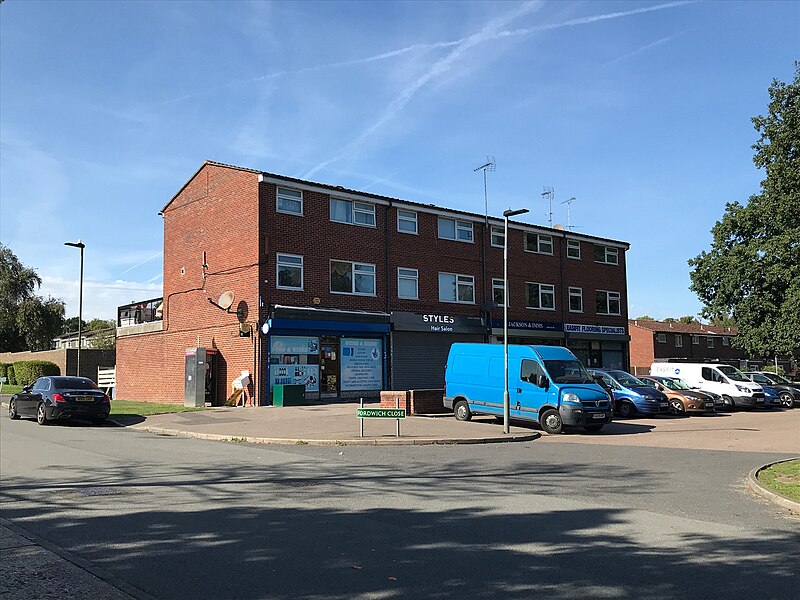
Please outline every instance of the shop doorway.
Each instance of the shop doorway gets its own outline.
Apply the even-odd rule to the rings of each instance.
[[[320,366],[320,387],[321,397],[331,397],[338,396],[340,388],[340,350],[338,337],[321,337]]]

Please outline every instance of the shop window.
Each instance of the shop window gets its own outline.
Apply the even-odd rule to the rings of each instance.
[[[682,348],[683,346],[683,342],[682,335],[675,334],[675,347],[678,348]]]
[[[544,310],[555,310],[555,300],[554,285],[549,284],[526,282],[526,307],[529,308]]]
[[[491,246],[500,248],[504,248],[505,240],[505,235],[504,228],[500,227],[494,227],[494,225],[491,229]]]
[[[303,195],[301,191],[288,188],[277,187],[277,193],[276,208],[277,212],[293,214],[299,215],[303,215]]]
[[[493,300],[496,305],[500,306],[504,306],[504,301],[505,291],[504,280],[501,278],[492,278],[492,286]]]
[[[416,234],[418,233],[418,216],[416,212],[403,210],[398,210],[398,231],[403,233]]]
[[[475,300],[475,294],[474,277],[470,276],[448,273],[439,273],[438,277],[439,285],[439,301],[444,302],[467,303],[474,304]]]
[[[580,241],[576,240],[567,240],[567,257],[575,259],[581,259],[581,246]]]
[[[319,352],[321,346],[318,337],[272,336],[270,340],[269,377],[270,386],[291,384],[298,385],[304,385],[307,392],[318,392],[320,381]]]
[[[552,237],[548,235],[529,233],[526,232],[525,237],[525,250],[529,252],[533,252],[553,255],[553,246]]]
[[[596,290],[596,308],[597,314],[614,315],[620,315],[620,293],[611,291],[601,290]]]
[[[446,239],[473,243],[473,230],[471,222],[439,217],[438,220],[438,237],[442,239]]]
[[[375,227],[375,206],[367,203],[330,198],[330,220],[336,222]]]
[[[569,311],[579,313],[583,312],[582,297],[582,288],[577,288],[572,287],[568,288],[569,304]]]
[[[339,261],[331,260],[331,292],[336,293],[362,295],[375,295],[375,265],[352,262]]]
[[[282,289],[299,290],[303,290],[303,256],[288,254],[279,254],[277,256],[277,273],[276,277],[277,287]]]
[[[595,245],[594,248],[595,262],[616,265],[618,264],[618,249],[614,247],[610,247],[601,245]]]
[[[418,269],[402,268],[398,268],[398,298],[416,300],[418,299]]]

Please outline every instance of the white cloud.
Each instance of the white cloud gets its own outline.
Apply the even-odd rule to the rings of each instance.
[[[154,283],[119,280],[107,282],[84,280],[83,299],[83,318],[88,321],[94,318],[109,319],[115,319],[117,307],[123,305],[142,300],[158,297],[162,296],[162,284]],[[42,285],[37,294],[43,296],[50,296],[62,299],[66,304],[66,317],[77,316],[79,309],[80,288],[78,279],[69,279],[57,276],[42,275]]]

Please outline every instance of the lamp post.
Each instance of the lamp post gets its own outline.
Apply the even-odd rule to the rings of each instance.
[[[504,385],[503,408],[503,432],[507,435],[510,431],[509,418],[510,408],[510,402],[508,380],[508,290],[508,225],[510,217],[527,213],[528,209],[509,210],[503,212],[504,222],[504,251],[503,255],[504,265],[504,293],[503,300],[504,310],[503,314],[504,348]]]
[[[76,376],[80,376],[80,359],[82,340],[82,311],[83,289],[84,256],[85,244],[79,239],[76,243],[70,242],[66,242],[64,245],[79,248],[80,250],[80,272],[79,295],[79,310],[78,333],[78,342],[77,359]]]

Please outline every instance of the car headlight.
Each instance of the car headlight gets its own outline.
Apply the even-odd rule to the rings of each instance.
[[[569,403],[580,404],[580,399],[576,394],[572,393],[566,393],[563,397],[563,402]]]
[[[736,388],[741,392],[747,393],[751,393],[751,389],[744,386],[736,385]]]

